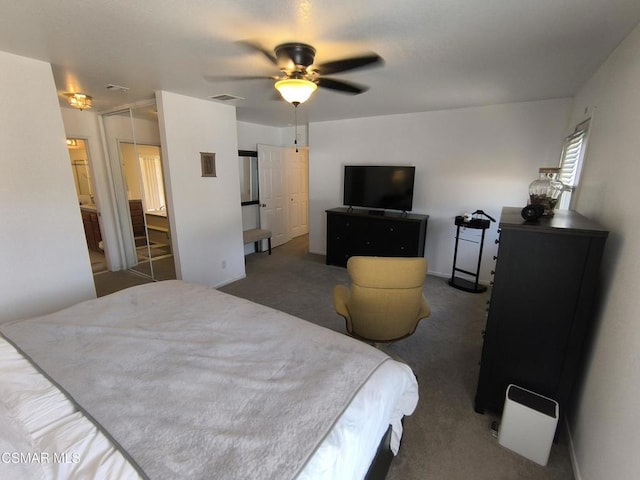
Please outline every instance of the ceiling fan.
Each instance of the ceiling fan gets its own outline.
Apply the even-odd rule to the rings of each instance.
[[[234,77],[238,79],[251,79],[260,78],[276,80],[275,87],[280,93],[284,99],[296,106],[308,99],[315,90],[319,87],[354,95],[360,94],[368,90],[367,86],[333,78],[326,76],[369,66],[378,66],[384,63],[382,58],[374,53],[317,64],[314,63],[316,51],[311,45],[295,42],[279,44],[272,52],[254,43],[244,41],[244,45],[263,54],[270,62],[279,68],[281,74],[267,77]]]

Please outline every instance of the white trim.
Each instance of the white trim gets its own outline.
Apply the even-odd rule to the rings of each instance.
[[[569,425],[568,419],[565,417],[564,425],[565,429],[568,439],[568,447],[570,458],[572,468],[575,480],[582,480],[575,450],[575,446]]]

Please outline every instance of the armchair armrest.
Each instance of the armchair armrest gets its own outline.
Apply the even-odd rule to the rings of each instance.
[[[344,285],[336,285],[333,291],[333,295],[334,307],[337,313],[345,318],[350,324],[350,317],[349,312],[347,306],[348,301],[350,297],[350,292],[348,287]]]

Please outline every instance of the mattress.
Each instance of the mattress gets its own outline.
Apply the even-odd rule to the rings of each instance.
[[[148,473],[122,444],[122,438],[113,438],[109,429],[94,419],[90,409],[79,403],[72,393],[61,389],[57,381],[51,381],[48,373],[42,372],[10,343],[3,340],[0,344],[0,420],[1,424],[0,469],[9,472],[12,478],[144,478]],[[364,476],[376,452],[379,440],[391,424],[392,428],[392,451],[397,452],[402,431],[401,419],[415,410],[418,398],[415,378],[408,366],[387,358],[379,363],[355,391],[346,406],[335,419],[329,421],[330,429],[311,442],[310,455],[294,476],[299,479],[356,479]],[[193,291],[192,286],[173,280],[177,283],[136,287],[136,303],[153,292],[166,297],[171,292]],[[264,312],[267,307],[252,305],[246,301],[217,292],[216,296],[223,311],[233,312],[240,308],[250,308],[250,312]],[[117,311],[110,307],[112,300],[98,302],[98,310],[110,317]],[[262,478],[259,472],[243,472],[244,478]],[[346,346],[360,349],[362,345],[358,342]],[[311,331],[315,337],[319,331],[315,325]],[[196,287],[195,292],[203,295],[202,287]],[[339,341],[331,331],[328,338]],[[47,317],[36,322],[48,324]],[[270,316],[282,313],[269,310]],[[295,438],[296,431],[287,433]],[[121,299],[129,293],[115,296]],[[93,300],[88,304],[95,309]],[[163,475],[151,475],[157,479]]]

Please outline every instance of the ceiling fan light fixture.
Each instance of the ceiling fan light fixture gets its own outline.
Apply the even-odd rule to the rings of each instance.
[[[286,101],[295,105],[303,103],[310,97],[317,88],[317,85],[312,81],[304,79],[284,79],[276,82],[275,87]]]
[[[88,108],[92,108],[92,97],[83,93],[68,93],[64,95],[66,95],[70,106],[78,109],[82,111],[83,110]]]

